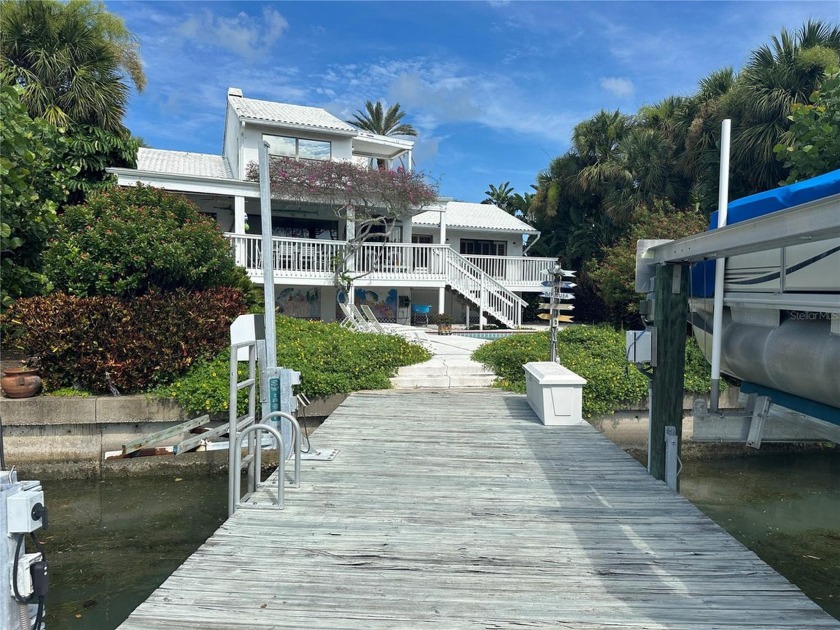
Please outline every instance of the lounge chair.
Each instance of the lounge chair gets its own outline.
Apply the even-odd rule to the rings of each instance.
[[[410,340],[416,341],[421,343],[429,340],[424,331],[408,326],[396,324],[384,324],[378,321],[377,317],[368,305],[361,305],[361,314],[372,327],[379,332],[387,334],[395,334],[400,335]],[[352,307],[358,311],[358,307]]]
[[[357,307],[354,305],[340,304],[340,307],[345,316],[344,322],[341,322],[341,326],[359,332],[376,332],[373,328],[358,311]]]

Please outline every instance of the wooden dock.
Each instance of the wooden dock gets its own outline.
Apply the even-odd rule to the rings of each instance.
[[[120,627],[127,629],[168,629],[303,628],[307,629],[412,628],[677,628],[684,629],[739,628],[840,628],[840,624],[684,499],[648,475],[636,461],[591,427],[545,427],[540,424],[523,397],[485,389],[469,391],[364,393],[352,395],[316,433],[318,447],[340,449],[333,462],[304,462],[302,488],[287,491],[285,511],[257,507],[240,509]]]

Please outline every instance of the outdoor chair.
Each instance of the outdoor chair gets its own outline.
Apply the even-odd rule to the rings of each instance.
[[[387,334],[396,334],[417,342],[422,343],[429,340],[424,331],[415,329],[409,326],[405,326],[397,324],[381,323],[368,305],[362,305],[361,308],[362,313],[368,323],[377,331]]]
[[[348,328],[357,332],[374,332],[373,327],[359,314],[357,315],[358,310],[355,305],[339,304],[345,318],[340,325],[345,328]],[[357,309],[355,313],[353,309]]]

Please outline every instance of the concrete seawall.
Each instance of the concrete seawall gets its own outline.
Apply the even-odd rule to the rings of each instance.
[[[26,476],[42,478],[79,478],[152,473],[159,469],[199,468],[220,469],[227,465],[227,451],[186,453],[178,456],[141,457],[121,460],[104,460],[104,452],[120,450],[128,441],[175,425],[192,417],[174,400],[145,395],[114,397],[61,397],[41,396],[25,399],[0,398],[0,414],[2,418],[5,458],[8,466],[14,465]],[[316,425],[318,419],[328,415],[346,397],[342,395],[316,401],[306,409],[306,416],[315,420],[310,426]],[[225,415],[213,419],[222,423],[227,420]]]

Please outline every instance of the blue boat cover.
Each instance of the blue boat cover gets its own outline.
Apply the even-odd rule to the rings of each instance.
[[[840,169],[810,179],[759,193],[733,201],[728,204],[727,224],[730,225],[834,195],[840,193]],[[693,297],[713,297],[714,291],[715,261],[705,261],[692,266],[691,284]],[[716,229],[718,211],[711,213],[709,230]]]

